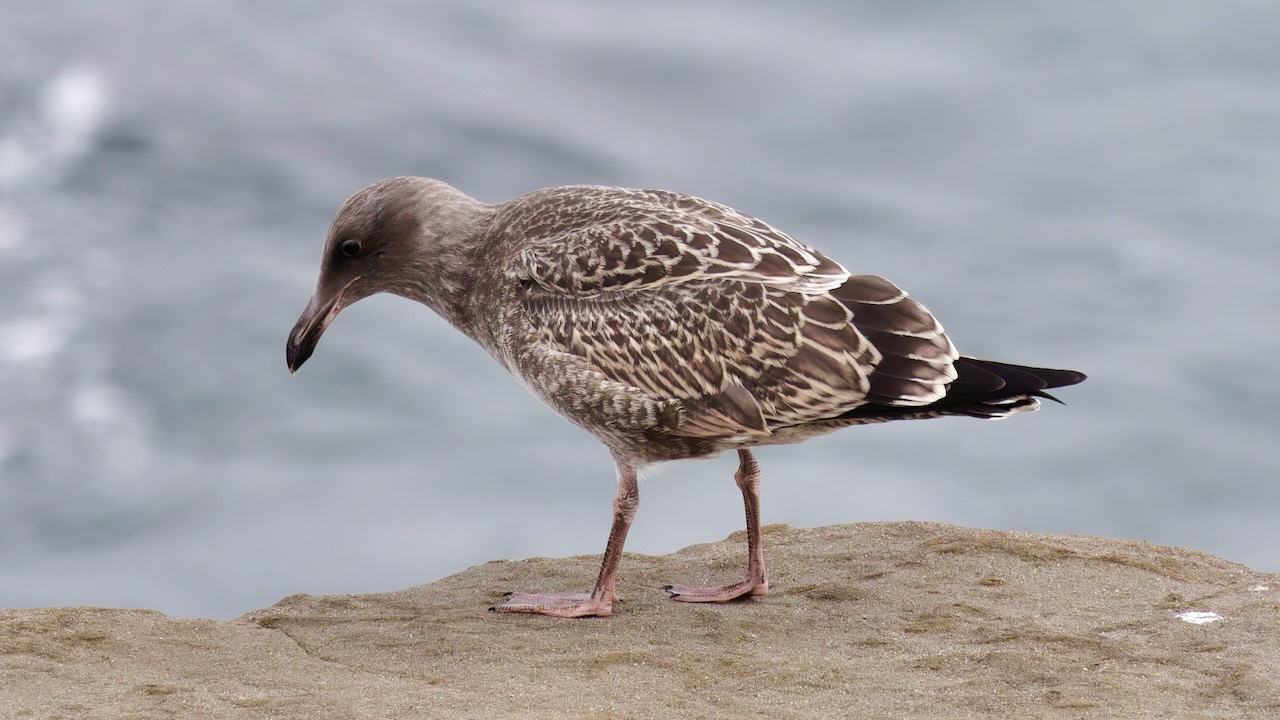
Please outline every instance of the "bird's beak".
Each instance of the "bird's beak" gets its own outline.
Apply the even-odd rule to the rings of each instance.
[[[342,302],[348,289],[361,277],[357,277],[326,298],[320,288],[316,291],[291,332],[286,345],[286,357],[289,371],[294,374],[312,354],[325,330],[347,303]]]

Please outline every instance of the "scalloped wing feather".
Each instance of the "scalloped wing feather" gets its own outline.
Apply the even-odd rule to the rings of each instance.
[[[503,213],[497,222],[511,229],[522,227],[526,240],[518,262],[519,269],[546,290],[580,297],[604,291],[659,287],[668,283],[713,278],[744,280],[787,286],[801,292],[820,292],[840,285],[850,275],[838,263],[761,221],[713,202],[665,191],[620,190],[613,188],[557,188],[533,194]]]
[[[957,353],[933,315],[891,283],[875,276],[851,276],[837,263],[762,222],[715,203],[664,191],[626,191],[609,188],[561,188],[538,192],[497,220],[527,237],[513,271],[527,287],[522,304],[536,337],[553,347],[579,356],[613,380],[638,388],[653,398],[682,400],[685,421],[673,434],[712,438],[763,439],[778,429],[828,419],[867,403],[913,406],[931,403],[945,395]]]

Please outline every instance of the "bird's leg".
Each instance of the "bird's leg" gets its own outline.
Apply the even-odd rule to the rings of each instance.
[[[613,605],[616,600],[616,576],[627,534],[638,505],[638,482],[635,467],[615,456],[619,486],[613,505],[613,522],[595,588],[589,593],[578,592],[533,594],[516,592],[508,593],[504,602],[490,609],[502,613],[528,613],[562,617],[607,616],[611,614]]]
[[[683,586],[664,586],[672,600],[686,602],[726,602],[740,597],[767,594],[768,586],[760,536],[759,503],[760,469],[749,449],[738,449],[740,464],[735,476],[735,480],[743,495],[748,543],[748,563],[746,579],[742,582],[715,588],[703,588]]]

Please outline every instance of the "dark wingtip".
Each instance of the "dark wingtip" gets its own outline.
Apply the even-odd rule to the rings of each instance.
[[[1048,392],[1040,391],[1032,391],[1030,394],[1036,397],[1046,399],[1065,406],[1067,404]]]
[[[1070,377],[1069,381],[1064,382],[1062,386],[1078,384],[1086,380],[1088,376],[1085,374],[1077,371],[1063,370],[1064,371],[1058,371]]]

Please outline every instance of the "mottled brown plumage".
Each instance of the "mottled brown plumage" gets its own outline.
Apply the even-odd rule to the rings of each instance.
[[[758,469],[749,447],[793,442],[850,425],[954,415],[993,419],[1037,409],[1045,389],[1078,383],[1085,375],[1071,371],[1024,367],[960,356],[934,316],[891,282],[873,275],[851,276],[841,265],[763,222],[717,203],[666,191],[592,187],[543,189],[494,207],[477,202],[440,181],[395,177],[364,189],[346,202],[329,231],[317,290],[288,340],[288,363],[292,372],[308,358],[326,327],[343,307],[376,292],[389,292],[425,303],[480,344],[540,399],[605,443],[614,456],[620,481],[614,523],[598,582],[592,593],[514,594],[496,610],[565,616],[608,615],[613,606],[616,567],[638,497],[636,470],[650,462],[707,456],[731,449],[740,452],[738,479],[748,515],[749,567],[747,580],[721,588],[668,587],[673,598],[686,601],[720,601],[768,591],[758,533]]]

